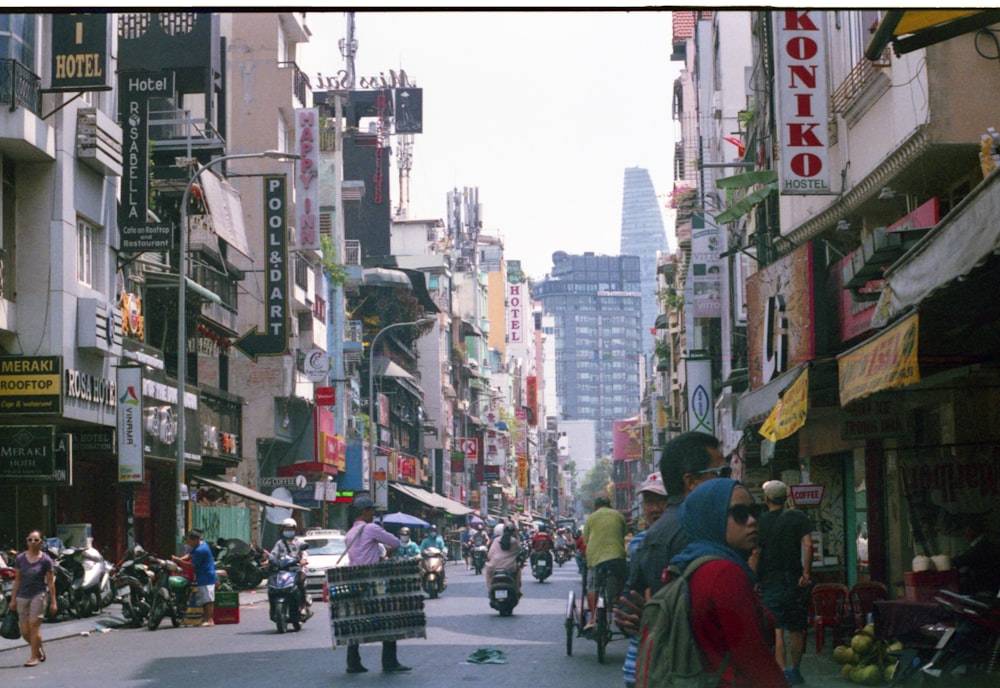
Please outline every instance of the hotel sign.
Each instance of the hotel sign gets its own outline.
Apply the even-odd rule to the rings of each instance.
[[[775,36],[776,71],[775,80],[778,113],[781,168],[780,193],[792,195],[831,194],[830,181],[827,122],[829,117],[829,103],[827,83],[825,24],[822,10],[788,10],[776,13]]]
[[[55,475],[55,428],[51,425],[39,425],[35,426],[0,426],[0,478],[10,479],[27,478],[38,478],[47,479]]]
[[[0,360],[0,414],[62,414],[62,387],[61,383],[62,361],[61,356],[2,356]]]
[[[108,69],[108,57],[111,53],[111,22],[115,19],[111,13],[53,13],[52,18],[51,53],[51,82],[48,91],[100,91],[111,90],[112,86],[109,75],[114,71]]]
[[[295,208],[297,239],[297,249],[320,249],[319,229],[319,184],[318,180],[319,152],[318,138],[319,112],[318,108],[302,108],[295,111],[296,125],[296,153],[301,156],[296,165],[295,188]]]

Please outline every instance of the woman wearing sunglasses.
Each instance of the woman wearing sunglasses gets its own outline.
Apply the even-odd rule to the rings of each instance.
[[[16,610],[19,618],[21,634],[30,647],[31,657],[23,666],[30,667],[46,660],[40,630],[47,606],[53,614],[57,611],[57,605],[55,591],[54,566],[52,559],[42,551],[42,538],[40,530],[33,530],[27,536],[27,550],[17,555],[15,567],[15,577],[10,605],[10,610]]]
[[[690,542],[683,551],[671,560],[671,564],[682,570],[695,559],[708,555],[720,557],[702,564],[689,579],[692,627],[703,654],[703,665],[706,672],[716,673],[725,661],[719,685],[724,687],[787,688],[787,679],[776,661],[769,641],[773,633],[773,620],[754,592],[754,576],[746,561],[757,543],[757,519],[761,512],[748,490],[740,483],[728,478],[718,478],[702,483],[687,496],[681,508],[682,527]]]

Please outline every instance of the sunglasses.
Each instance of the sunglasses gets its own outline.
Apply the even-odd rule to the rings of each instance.
[[[29,537],[28,539],[27,537],[27,542],[41,542],[41,539],[39,538]]]
[[[693,472],[693,475],[703,475],[712,474],[717,478],[730,478],[733,469],[728,465],[724,465],[716,467],[709,468],[699,471]]]
[[[751,517],[755,520],[759,520],[762,510],[761,504],[753,503],[751,504],[738,504],[733,506],[728,509],[728,513],[739,525],[745,525]]]

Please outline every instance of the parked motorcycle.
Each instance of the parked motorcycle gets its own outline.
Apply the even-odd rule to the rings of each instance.
[[[216,555],[217,568],[222,567],[227,571],[229,584],[236,590],[247,590],[256,588],[266,579],[266,574],[260,563],[263,554],[261,550],[242,540],[234,538],[221,539],[217,542],[221,548]]]
[[[132,551],[121,561],[117,563],[113,580],[113,588],[120,603],[123,617],[134,627],[142,626],[149,615],[153,593],[155,574],[145,563],[150,556],[140,545],[135,545]]]
[[[114,591],[111,584],[113,572],[113,568],[96,548],[91,547],[79,548],[74,551],[73,556],[80,564],[82,576],[78,581],[74,579],[74,587],[78,588],[77,596],[79,616],[85,617],[98,612],[114,600]]]
[[[474,546],[472,552],[472,564],[476,575],[481,574],[486,562],[488,549],[486,545]]]
[[[519,599],[517,592],[516,571],[505,569],[497,569],[493,573],[489,591],[490,606],[499,612],[500,616],[511,616],[513,611],[517,604]]]
[[[1000,684],[1000,602],[994,597],[989,604],[969,596],[941,589],[935,600],[954,615],[955,625],[924,628],[939,638],[930,660],[918,650],[909,648],[889,653],[898,657],[899,664],[891,680],[891,685],[923,684],[979,686]]]
[[[73,586],[78,577],[82,582],[82,566],[79,561],[74,558],[75,549],[65,547],[61,539],[56,537],[46,539],[42,549],[53,560],[57,607],[57,611],[53,614],[50,607],[46,608],[45,617],[47,621],[53,621],[61,616],[68,617],[80,616],[80,611],[78,607],[78,587]]]
[[[551,551],[541,551],[534,554],[532,558],[532,574],[539,583],[543,582],[553,573],[553,561]]]
[[[8,610],[13,590],[13,586],[15,577],[15,570],[13,565],[8,565],[5,560],[0,559],[0,619],[2,619]]]
[[[311,611],[306,607],[299,581],[301,567],[297,558],[289,555],[285,555],[277,558],[272,554],[268,560],[269,571],[268,586],[268,595],[270,618],[275,624],[278,634],[285,633],[289,623],[296,632],[312,615]]]
[[[436,547],[427,547],[421,552],[420,569],[420,575],[421,587],[433,600],[446,589],[445,576],[445,568],[446,560],[443,551]]]
[[[181,573],[181,567],[175,562],[154,557],[149,557],[146,562],[154,576],[149,613],[146,623],[148,630],[156,631],[165,617],[169,616],[174,628],[179,626],[187,611],[191,595],[191,581]]]

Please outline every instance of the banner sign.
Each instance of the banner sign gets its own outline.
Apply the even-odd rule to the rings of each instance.
[[[62,388],[61,384],[62,356],[0,356],[0,414],[62,414]]]
[[[135,367],[118,367],[117,372],[117,380],[119,395],[117,410],[118,460],[118,482],[135,483],[144,483],[144,428],[142,367]]]
[[[113,13],[54,13],[50,16],[52,21],[51,44],[51,82],[48,91],[104,91],[112,88],[109,75],[114,71],[108,69],[108,57],[111,53],[112,25],[114,18]]]
[[[124,166],[120,188],[121,196],[118,213],[118,223],[120,235],[120,250],[124,253],[139,253],[149,251],[169,251],[173,246],[173,233],[171,225],[148,223],[149,194],[148,105],[150,98],[172,98],[174,94],[174,72],[119,72],[119,110],[122,121],[123,149]]]
[[[775,91],[777,102],[781,159],[780,193],[788,195],[831,194],[830,179],[827,124],[829,116],[828,80],[824,28],[824,10],[790,10],[775,12]]]
[[[53,425],[12,426],[0,426],[0,478],[17,480],[22,478],[37,479],[49,479],[55,474],[55,462],[54,441],[55,429]]]
[[[319,126],[319,108],[300,108],[295,110],[296,126],[295,135],[296,146],[295,151],[300,157],[296,164],[295,189],[295,209],[297,240],[297,250],[309,249],[320,250],[319,207],[319,184],[318,180],[319,158],[318,130]]]
[[[917,383],[921,380],[918,363],[918,313],[914,313],[858,347],[838,356],[838,364],[840,387],[840,405],[845,406],[852,401],[880,391]]]
[[[808,394],[809,384],[808,367],[804,366],[802,370],[796,378],[782,394],[774,408],[759,430],[759,434],[773,443],[789,437],[805,424],[808,408]]]

